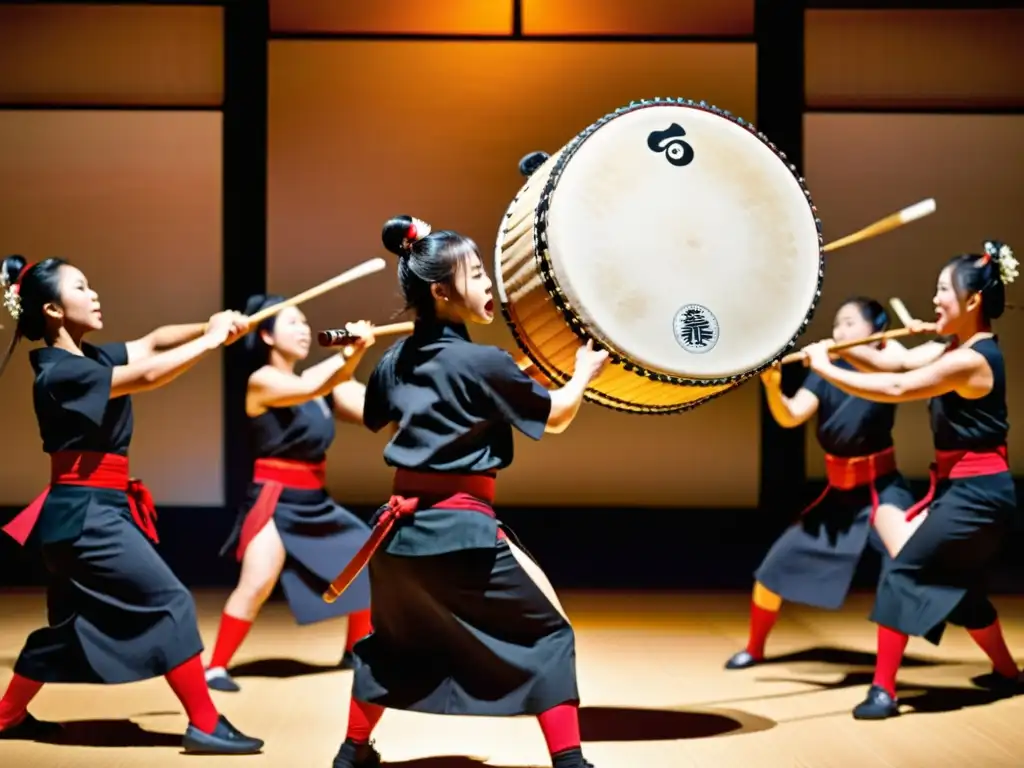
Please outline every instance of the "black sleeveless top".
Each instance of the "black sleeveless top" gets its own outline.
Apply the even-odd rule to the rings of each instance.
[[[329,395],[295,406],[270,409],[255,418],[249,418],[249,447],[253,458],[274,458],[316,463],[323,461],[327,451],[335,437],[335,424],[333,416],[333,398]]]
[[[873,402],[847,394],[815,373],[810,372],[802,385],[819,399],[817,433],[818,442],[826,453],[839,457],[848,458],[873,454],[893,447],[892,433],[895,419],[896,408],[894,404]],[[855,370],[853,366],[844,360],[839,360],[834,365],[847,370]]]
[[[991,450],[1006,444],[1009,427],[1006,397],[1006,379],[1003,355],[995,338],[985,338],[973,344],[970,348],[982,355],[990,367],[993,375],[993,388],[987,395],[977,399],[967,399],[952,391],[930,400],[929,407],[935,450],[965,450],[980,451]]]
[[[110,400],[113,368],[129,363],[125,343],[114,343],[97,346],[82,342],[82,356],[54,347],[44,347],[32,350],[29,356],[35,375],[33,390],[34,407],[45,453],[50,454],[60,451],[89,451],[127,456],[133,430],[133,414],[131,397],[127,395]]]

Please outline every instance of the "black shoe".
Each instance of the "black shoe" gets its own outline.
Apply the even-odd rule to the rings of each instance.
[[[861,720],[880,720],[897,716],[899,712],[898,708],[899,700],[878,685],[872,685],[869,690],[867,698],[853,710],[853,718]]]
[[[63,726],[58,723],[39,721],[31,713],[26,713],[25,717],[18,724],[0,731],[0,740],[50,741],[59,737],[63,731]]]
[[[379,768],[381,764],[381,756],[370,743],[360,744],[347,739],[342,744],[332,764],[332,768]]]
[[[183,748],[190,753],[217,754],[254,754],[259,753],[264,745],[263,740],[247,736],[236,729],[225,717],[220,715],[216,729],[211,735],[200,730],[190,723],[183,738]]]
[[[1006,677],[994,671],[972,678],[971,682],[977,686],[1003,696],[1014,696],[1024,692],[1024,673],[1011,678]]]
[[[355,655],[350,651],[346,650],[343,655],[337,667],[342,670],[355,670],[360,663]]]
[[[761,663],[762,659],[757,659],[745,649],[733,655],[726,663],[724,667],[728,670],[746,669]]]
[[[233,679],[223,667],[216,667],[205,670],[205,676],[206,682],[209,689],[223,692],[238,692],[241,690],[239,685]]]
[[[581,747],[576,747],[558,753],[552,756],[552,762],[553,768],[594,768],[594,766],[583,757]]]

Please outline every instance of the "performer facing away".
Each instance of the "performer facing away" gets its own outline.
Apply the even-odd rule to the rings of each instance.
[[[896,405],[879,403],[851,396],[811,372],[792,399],[781,394],[781,371],[775,366],[762,375],[769,407],[777,422],[784,427],[796,427],[818,414],[817,438],[826,455],[827,488],[777,540],[755,574],[747,648],[730,657],[726,669],[748,668],[763,660],[766,640],[785,600],[833,610],[843,606],[857,566],[869,540],[884,556],[884,548],[872,533],[871,519],[881,503],[903,509],[914,503],[909,488],[897,469],[892,438]],[[860,297],[845,301],[835,316],[832,335],[836,341],[852,341],[886,329],[890,320],[878,301]],[[838,365],[852,371],[851,364],[839,361]]]
[[[996,612],[987,595],[986,580],[1017,514],[1015,488],[1008,464],[1006,441],[1008,431],[1004,358],[990,324],[1004,312],[1005,286],[1017,276],[1017,262],[1006,245],[988,242],[982,255],[960,255],[951,260],[940,273],[934,300],[937,332],[951,340],[946,344],[930,342],[892,356],[865,349],[842,353],[863,371],[851,371],[830,362],[826,341],[807,348],[810,365],[819,376],[856,397],[891,403],[928,398],[936,457],[927,496],[907,510],[885,505],[878,510],[875,525],[893,559],[885,563],[871,619],[878,624],[878,655],[874,681],[865,700],[853,712],[855,719],[881,719],[897,715],[896,678],[909,635],[920,636],[938,645],[947,623],[964,626],[995,667],[986,684],[1013,691],[1018,684],[1019,670],[1005,643]]]
[[[206,688],[200,657],[202,647],[193,598],[152,547],[157,538],[151,495],[129,475],[128,451],[133,429],[132,394],[156,389],[175,379],[209,353],[238,338],[247,328],[247,318],[235,312],[216,313],[207,324],[161,327],[140,340],[94,346],[83,341],[84,334],[104,328],[99,299],[80,270],[55,257],[27,267],[22,257],[8,257],[3,264],[6,306],[17,319],[17,335],[46,345],[29,353],[34,373],[34,405],[45,452],[51,459],[51,487],[3,529],[23,545],[30,535],[39,545],[51,578],[47,591],[49,626],[31,633],[16,662],[15,673],[0,704],[0,737],[31,737],[43,726],[27,712],[27,706],[44,683],[118,684],[165,676],[190,719],[182,744],[187,752],[240,754],[259,752],[264,742],[240,733],[216,709]]]
[[[369,536],[369,526],[333,501],[324,488],[326,451],[335,438],[334,418],[351,423],[362,423],[365,387],[352,378],[365,351],[374,341],[369,323],[352,324],[347,329],[361,337],[359,342],[296,375],[294,367],[310,353],[311,332],[302,311],[292,306],[264,322],[245,341],[251,360],[245,407],[249,420],[251,453],[255,457],[254,474],[249,491],[250,509],[241,516],[222,552],[232,552],[242,564],[240,580],[224,607],[220,628],[206,677],[209,687],[223,692],[240,690],[225,670],[280,576],[292,614],[300,625],[348,615],[348,637],[341,665],[351,669],[353,644],[369,633],[369,581],[365,575],[347,591],[343,599],[329,605],[322,600],[322,592],[337,573],[338,560],[355,554]],[[252,296],[245,311],[249,315],[284,301],[283,296]]]
[[[398,517],[396,526],[369,563],[373,633],[355,645],[357,660],[347,736],[334,761],[335,768],[378,766],[380,758],[368,739],[386,707],[427,713],[488,716],[537,715],[555,768],[587,768],[580,746],[574,632],[539,568],[505,537],[493,509],[496,473],[513,461],[513,427],[532,439],[564,430],[575,417],[587,386],[608,360],[589,343],[578,351],[575,373],[566,387],[550,392],[524,374],[504,350],[472,343],[465,325],[493,321],[491,284],[474,242],[452,231],[434,232],[423,222],[403,215],[386,222],[383,244],[399,257],[398,278],[408,305],[417,315],[414,333],[388,349],[368,380],[363,419],[373,432],[392,424],[395,432],[384,453],[386,463],[395,468],[394,494],[376,522]]]

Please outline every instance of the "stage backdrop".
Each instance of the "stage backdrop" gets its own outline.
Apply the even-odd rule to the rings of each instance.
[[[61,255],[81,267],[100,296],[107,326],[93,342],[132,339],[162,324],[203,321],[221,307],[221,103],[223,95],[222,10],[218,8],[0,5],[0,256],[19,252],[31,261]],[[135,398],[136,436],[131,449],[133,472],[149,483],[159,504],[214,505],[223,503],[221,356],[213,355],[167,388]],[[49,473],[32,410],[32,373],[26,356],[32,345],[24,341],[0,381],[3,410],[0,446],[0,505],[19,505],[33,499],[48,482]]]
[[[749,44],[526,42],[327,41],[272,41],[270,50],[268,279],[271,291],[294,293],[382,251],[379,230],[389,215],[405,213],[426,219],[436,228],[454,228],[476,239],[489,269],[500,218],[521,185],[517,161],[530,150],[554,151],[595,120],[630,101],[659,95],[703,99],[754,120],[755,48]],[[759,391],[754,383],[692,412],[668,417],[624,415],[586,404],[573,428],[535,444],[518,436],[516,463],[505,475],[498,495],[503,504],[702,506],[743,506],[757,504],[759,463]],[[338,498],[353,502],[379,502],[389,490],[390,476],[380,457],[386,436],[343,427],[329,458],[330,484]],[[358,317],[385,323],[400,306],[393,259],[387,271],[307,305],[313,328],[335,327]],[[513,341],[500,318],[491,327],[472,329],[476,340],[512,349]],[[380,351],[372,350],[359,373],[364,380]]]
[[[936,214],[878,239],[836,253],[828,258],[821,313],[807,335],[817,339],[830,332],[831,315],[846,296],[865,293],[887,304],[890,297],[900,297],[916,317],[933,319],[932,299],[939,270],[951,257],[964,252],[979,252],[985,239],[1001,239],[1024,255],[1024,224],[1019,213],[1024,205],[1024,114],[984,114],[1024,108],[1024,49],[1017,43],[1024,34],[1024,11],[816,11],[807,13],[806,97],[810,111],[805,118],[805,173],[828,239],[844,235],[888,213],[927,197],[937,199]],[[1015,472],[1024,471],[1024,436],[1015,426],[1024,416],[1024,401],[1012,383],[1024,375],[1024,313],[1010,308],[996,326],[1006,358],[1010,417],[1010,458]],[[895,438],[900,465],[910,476],[926,476],[933,449],[925,403],[912,403],[899,408]],[[820,449],[811,447],[808,458],[808,475],[821,478],[824,470]],[[1006,300],[1019,306],[1024,303],[1024,281],[1009,287]]]

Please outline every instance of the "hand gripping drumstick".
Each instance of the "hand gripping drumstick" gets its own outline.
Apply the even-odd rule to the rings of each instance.
[[[318,333],[318,342],[320,346],[329,347],[347,346],[358,342],[360,338],[344,329],[323,330]],[[375,337],[411,333],[414,329],[414,322],[402,322],[380,326],[373,326],[372,330]]]
[[[255,313],[248,318],[250,332],[264,320],[275,315],[284,309],[304,303],[341,286],[382,270],[386,265],[386,261],[382,258],[378,257],[366,261],[320,284],[282,302],[266,308]]]
[[[888,232],[935,212],[936,208],[936,202],[932,197],[905,208],[898,212],[885,217],[851,234],[829,243],[824,246],[823,251],[828,252],[869,239]]]

